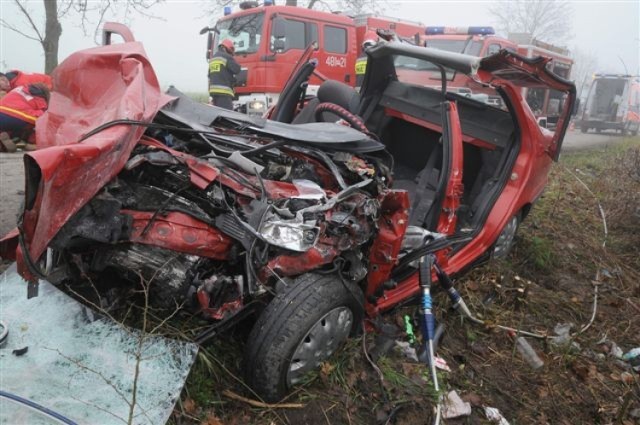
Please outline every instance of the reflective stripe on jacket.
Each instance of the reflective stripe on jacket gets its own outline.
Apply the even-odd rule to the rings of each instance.
[[[356,83],[356,87],[358,87],[362,86],[362,84],[366,70],[368,60],[368,56],[362,56],[357,59],[355,65]]]
[[[219,50],[214,55],[209,64],[209,93],[213,94],[234,96],[234,92],[233,88],[235,84],[235,76],[240,73],[240,66],[231,55],[223,51]]]
[[[34,124],[37,118],[44,114],[47,108],[47,103],[45,99],[39,96],[33,94],[29,91],[29,87],[21,86],[12,90],[0,100],[0,112],[29,123]]]

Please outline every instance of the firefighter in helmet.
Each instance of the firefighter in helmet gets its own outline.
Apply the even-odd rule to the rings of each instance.
[[[209,64],[209,92],[214,105],[227,109],[233,109],[234,88],[236,77],[240,72],[240,66],[233,57],[235,51],[234,42],[230,39],[225,39],[220,42],[218,51],[214,55]]]
[[[362,54],[356,61],[355,67],[356,81],[356,89],[359,93],[363,81],[366,70],[368,57],[365,52],[368,48],[372,47],[377,44],[378,37],[376,33],[372,31],[367,31],[365,35],[364,40],[362,44]]]

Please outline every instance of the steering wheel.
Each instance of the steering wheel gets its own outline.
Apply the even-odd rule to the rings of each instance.
[[[365,125],[364,121],[358,116],[350,112],[342,106],[329,102],[325,102],[317,105],[314,112],[314,117],[316,122],[323,122],[322,114],[325,112],[333,113],[346,122],[353,128],[367,134],[370,132]]]

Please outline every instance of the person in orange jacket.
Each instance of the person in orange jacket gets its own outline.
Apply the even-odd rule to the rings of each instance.
[[[15,151],[15,146],[10,139],[17,138],[29,141],[32,134],[35,124],[37,118],[44,114],[48,106],[50,92],[47,86],[41,83],[37,83],[18,87],[12,90],[0,100],[0,151]]]
[[[11,85],[9,80],[4,73],[0,73],[0,99],[6,95],[11,89]]]
[[[12,70],[3,74],[9,81],[12,90],[21,86],[25,86],[31,84],[36,84],[40,83],[45,85],[50,91],[53,85],[52,83],[52,79],[49,75],[37,73],[27,73],[17,70]]]

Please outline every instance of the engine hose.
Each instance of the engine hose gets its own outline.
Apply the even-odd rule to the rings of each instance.
[[[39,404],[32,401],[11,393],[1,390],[0,391],[0,397],[3,397],[11,401],[25,406],[60,423],[68,425],[77,425],[77,423],[70,419]]]

